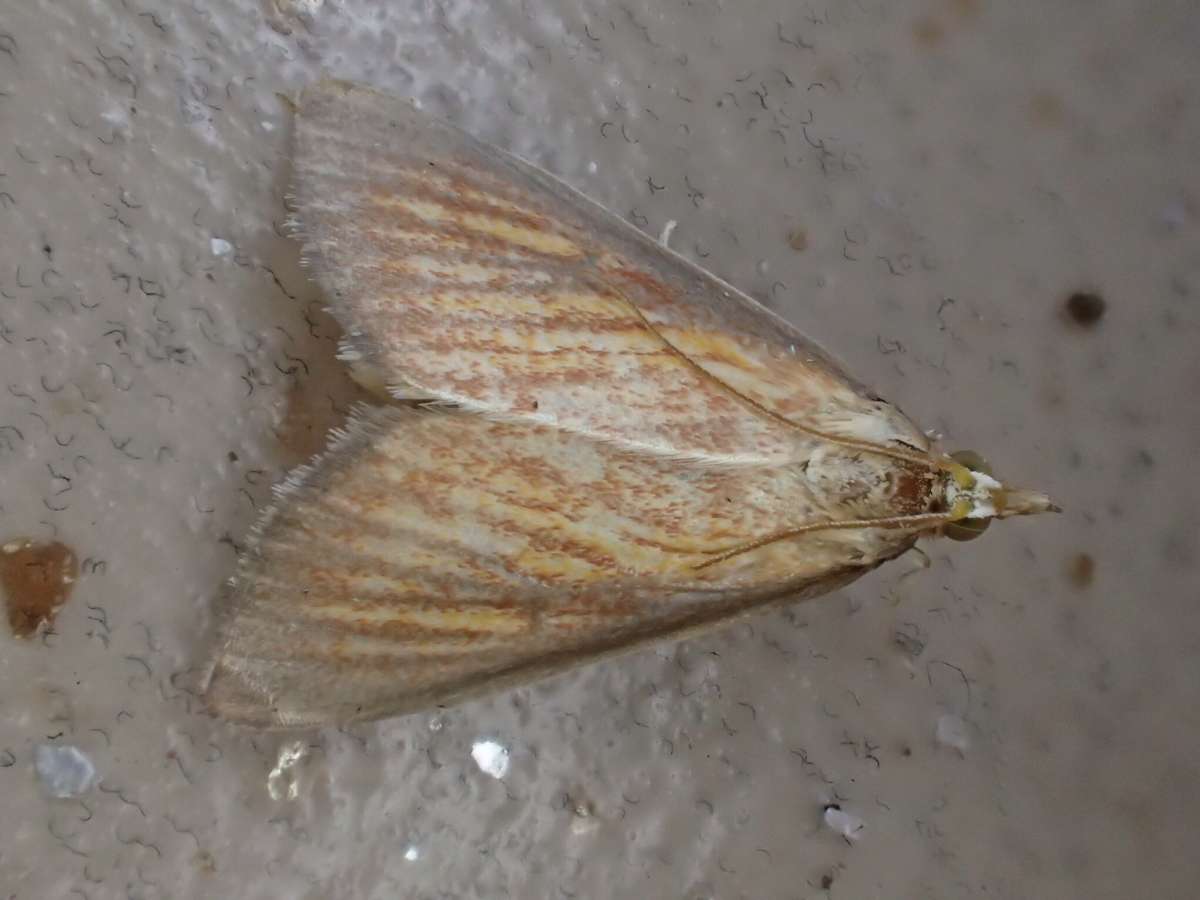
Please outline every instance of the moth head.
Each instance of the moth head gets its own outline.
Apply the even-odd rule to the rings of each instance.
[[[982,456],[974,451],[966,450],[953,453],[942,461],[944,476],[944,500],[951,518],[941,529],[941,533],[952,540],[969,541],[981,536],[992,520],[1022,515],[1062,511],[1046,495],[1040,492],[1006,486],[994,477],[990,466]]]

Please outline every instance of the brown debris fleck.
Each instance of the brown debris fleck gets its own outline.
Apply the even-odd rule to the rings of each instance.
[[[915,21],[913,25],[913,33],[917,43],[927,48],[932,48],[941,44],[945,36],[945,29],[938,20],[930,16],[924,16]]]
[[[981,10],[981,0],[949,0],[948,4],[952,12],[964,20],[971,20],[977,18]]]
[[[58,611],[68,599],[78,575],[78,563],[73,550],[64,544],[56,542],[38,544],[28,539],[19,538],[6,542],[0,549],[0,584],[6,603],[8,620],[14,635],[22,638],[32,636],[44,624],[51,625]]]
[[[1062,125],[1066,115],[1064,103],[1058,95],[1050,91],[1042,90],[1034,93],[1030,98],[1028,108],[1029,119],[1032,124],[1039,127],[1054,128]]]
[[[1068,565],[1067,574],[1072,585],[1080,589],[1085,589],[1093,583],[1095,572],[1095,561],[1088,553],[1078,553],[1072,557]]]
[[[802,252],[806,250],[808,246],[808,238],[806,230],[802,227],[797,227],[790,232],[787,239],[788,244],[795,252]]]

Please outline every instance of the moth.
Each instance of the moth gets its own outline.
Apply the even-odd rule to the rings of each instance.
[[[370,720],[453,704],[666,639],[694,635],[759,609],[822,595],[907,552],[921,536],[974,537],[993,519],[1054,509],[1046,495],[1000,484],[975,454],[944,456],[901,411],[854,380],[812,340],[743,293],[658,243],[546,172],[426,115],[407,102],[362,86],[326,79],[304,90],[295,108],[293,209],[304,259],[347,333],[339,354],[382,401],[356,410],[322,455],[290,474],[255,528],[224,595],[206,693],[209,708],[228,720],[262,728],[303,728]]]

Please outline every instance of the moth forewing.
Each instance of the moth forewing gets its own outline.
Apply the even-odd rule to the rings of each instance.
[[[810,340],[748,297],[654,242],[550,175],[418,112],[406,102],[357,86],[326,80],[305,91],[297,107],[294,195],[306,260],[348,333],[342,352],[362,381],[425,407],[359,408],[325,454],[291,476],[253,533],[229,587],[207,693],[212,708],[229,719],[261,727],[305,727],[379,718],[477,696],[662,639],[694,633],[768,604],[816,596],[908,550],[922,533],[1048,507],[1042,495],[1009,491],[982,471],[935,453],[917,425],[857,383]]]
[[[476,411],[540,422],[621,443],[640,451],[739,464],[793,461],[795,428],[784,427],[735,399],[727,387],[792,421],[843,437],[928,448],[926,436],[893,407],[876,399],[814,342],[739,291],[671,251],[545,172],[418,111],[409,103],[357,85],[324,80],[302,93],[295,126],[295,206],[307,262],[350,335],[354,353],[381,369],[392,382],[414,387]],[[721,383],[697,373],[668,344],[706,370],[720,372]]]

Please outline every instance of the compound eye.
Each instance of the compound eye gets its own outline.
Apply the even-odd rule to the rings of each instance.
[[[961,450],[950,454],[950,458],[972,471],[978,472],[990,476],[993,474],[989,463],[978,452],[971,450]]]
[[[982,519],[971,519],[967,518],[948,523],[943,526],[944,535],[949,539],[962,542],[974,540],[981,536],[987,529],[990,524],[991,520],[986,518]],[[966,461],[956,460],[965,465],[969,465]]]

